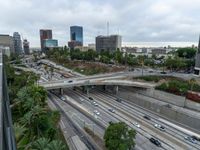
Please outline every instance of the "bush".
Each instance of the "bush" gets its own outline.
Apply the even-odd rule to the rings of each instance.
[[[190,90],[191,90],[192,84],[187,81],[181,80],[173,80],[175,79],[172,80],[165,83],[163,83],[160,85],[156,87],[156,89],[164,91],[178,95],[186,95],[187,91]],[[193,91],[200,92],[200,86],[198,84],[194,84],[193,89]]]
[[[139,79],[147,81],[151,81],[158,82],[163,79],[169,80],[167,79],[173,79],[180,80],[180,79],[170,76],[162,76],[150,75],[148,76],[143,76],[137,77],[134,79]]]

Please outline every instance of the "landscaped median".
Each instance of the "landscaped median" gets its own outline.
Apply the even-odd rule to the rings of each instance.
[[[144,76],[133,78],[136,79],[147,81],[154,82],[158,83],[157,84],[156,89],[170,93],[177,95],[184,96],[186,96],[187,92],[187,91],[191,90],[193,91],[200,92],[200,86],[196,81],[195,79],[188,80],[184,80],[176,77],[170,76],[159,76],[154,75],[150,76]]]

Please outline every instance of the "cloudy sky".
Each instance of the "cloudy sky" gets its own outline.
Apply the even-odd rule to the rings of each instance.
[[[120,33],[123,37],[123,42],[168,42],[172,41],[179,42],[197,42],[200,31],[200,0],[0,0],[0,19],[1,17],[0,26],[0,34],[8,34],[12,35],[13,31],[17,31],[23,35],[23,37],[28,39],[33,47],[39,47],[39,29],[44,28],[49,28],[53,30],[53,38],[58,39],[59,41],[59,45],[65,45],[69,39],[69,27],[72,25],[79,25],[84,27],[84,43],[94,43],[95,36],[99,34],[103,35],[107,33],[106,28],[107,21],[109,21],[110,27],[110,34],[115,34]]]

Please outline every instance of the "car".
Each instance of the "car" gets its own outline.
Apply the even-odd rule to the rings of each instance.
[[[161,74],[167,74],[167,73],[162,71],[162,72],[159,73]]]
[[[146,118],[144,119],[150,120],[152,119],[148,116],[146,115],[142,117]]]
[[[193,138],[190,136],[184,137],[185,140],[187,140],[192,143],[195,144],[198,142]]]
[[[96,109],[94,112],[94,114],[99,115],[100,115],[100,111],[99,113]]]
[[[116,98],[117,103],[118,102],[119,102],[123,101],[119,98]]]
[[[155,124],[154,127],[160,129],[161,131],[165,131],[165,127],[161,125],[157,124]]]
[[[197,141],[200,141],[200,137],[194,136],[194,135],[190,137]]]
[[[92,103],[94,106],[98,106],[98,104],[94,101]]]
[[[156,146],[161,147],[161,145],[160,141],[154,138],[151,138],[149,139],[150,141],[151,142],[156,145]]]
[[[69,80],[68,83],[72,83],[73,81],[74,80]]]
[[[87,97],[90,99],[88,100],[93,100],[93,98],[91,97]]]
[[[138,128],[140,128],[140,126],[137,122],[132,124]]]
[[[61,100],[65,101],[63,100],[66,100],[65,97],[64,98],[62,95]]]
[[[110,108],[107,110],[113,113],[115,113],[115,110],[111,108]]]

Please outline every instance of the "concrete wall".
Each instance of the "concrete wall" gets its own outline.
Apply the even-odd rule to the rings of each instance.
[[[175,105],[180,107],[184,107],[192,110],[199,111],[200,111],[200,104],[195,102],[193,102],[189,100],[185,99],[185,97],[181,96],[179,96],[165,92],[157,90],[150,89],[146,90],[140,90],[133,88],[129,89],[134,92],[136,92],[136,91],[141,94],[144,95],[151,97],[164,102]]]
[[[197,103],[190,100],[186,99],[185,103],[185,107],[193,110],[200,111],[200,103]]]
[[[195,116],[191,116],[191,114],[188,114],[182,110],[177,107],[174,107],[170,108],[166,106],[166,102],[164,105],[163,102],[156,100],[153,98],[148,97],[131,91],[119,89],[118,96],[131,101],[140,106],[147,109],[159,114],[160,115],[167,118],[167,119],[172,120],[179,123],[184,124],[189,127],[197,130],[200,131],[200,115],[199,117]],[[190,105],[192,105],[191,103]]]
[[[149,91],[141,90],[137,92],[139,92],[139,93],[150,96],[151,97],[161,100],[168,103],[183,107],[184,105],[185,97],[179,96],[165,92],[157,90],[152,90],[154,91],[150,93]]]

